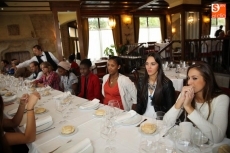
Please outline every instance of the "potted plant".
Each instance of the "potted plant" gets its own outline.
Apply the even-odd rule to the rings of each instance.
[[[116,51],[118,55],[123,55],[127,50],[127,46],[125,45],[120,44],[119,47],[116,48]]]
[[[111,47],[106,47],[105,51],[104,49],[104,54],[107,56],[111,55],[114,56],[114,52],[115,46],[113,45],[109,46]]]

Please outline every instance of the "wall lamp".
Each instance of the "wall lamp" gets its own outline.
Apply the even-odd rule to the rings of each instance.
[[[111,29],[114,29],[116,25],[116,22],[114,17],[112,16],[110,16],[109,19],[109,23],[108,23]]]
[[[131,16],[127,16],[129,15],[125,16],[123,19],[123,23],[127,26],[128,30],[130,27],[129,26],[131,23]]]

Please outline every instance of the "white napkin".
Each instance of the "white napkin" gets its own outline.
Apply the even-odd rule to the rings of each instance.
[[[81,105],[83,106],[78,107],[81,109],[85,109],[89,108],[94,107],[94,106],[99,104],[100,100],[96,99],[91,100],[93,101],[87,102],[88,103]]]
[[[71,95],[71,92],[69,91],[67,92],[65,92],[61,94],[54,97],[53,98],[57,99],[61,98],[65,98]]]
[[[93,153],[93,149],[87,149],[92,146],[91,142],[89,138],[85,138],[85,139],[78,143],[72,147],[64,151],[63,153]]]
[[[52,117],[49,115],[47,116],[38,118],[36,121],[36,127],[38,127],[47,123],[51,122],[52,121]],[[24,128],[26,128],[26,122],[24,125]]]
[[[185,79],[188,77],[184,74],[181,74],[180,72],[179,76],[180,78]]]
[[[116,117],[115,122],[117,122],[118,123],[128,119],[136,115],[136,112],[133,110],[128,111],[130,112],[124,113],[121,115],[117,116],[117,119]]]

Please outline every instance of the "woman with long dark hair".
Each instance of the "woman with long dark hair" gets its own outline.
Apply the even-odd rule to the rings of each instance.
[[[139,86],[138,89],[138,101],[136,110],[139,114],[150,117],[156,117],[156,113],[154,112],[161,111],[166,112],[172,107],[175,102],[175,90],[173,86],[172,81],[168,78],[165,75],[163,71],[161,58],[159,54],[154,52],[149,54],[148,54],[145,65],[146,70],[145,73],[143,80]]]
[[[112,57],[111,56],[107,63],[108,74],[103,77],[102,92],[102,93],[104,97],[103,103],[107,105],[110,99],[111,100],[116,100],[119,102],[120,106],[120,108],[125,110],[128,111],[132,109],[135,105],[137,103],[136,96],[137,93],[136,88],[133,82],[127,77],[123,75],[122,74],[121,69],[122,71],[122,62],[120,58],[115,56]]]
[[[25,93],[20,100],[20,103],[17,111],[15,115],[12,119],[7,119],[3,118],[3,114],[4,106],[3,101],[1,95],[0,98],[0,135],[1,133],[0,142],[0,152],[6,153],[11,152],[9,146],[20,144],[24,144],[29,143],[35,141],[36,135],[35,115],[34,114],[34,107],[37,101],[40,97],[39,93],[35,92],[29,95]],[[26,104],[27,105],[27,109],[26,111],[27,115],[26,128],[24,133],[16,132],[5,132],[4,129],[7,128],[16,128],[20,123],[22,119],[25,109]]]
[[[181,93],[174,106],[166,113],[164,117],[164,121],[169,122],[174,122],[179,115],[184,111],[185,118],[189,119],[194,124],[202,131],[204,131],[209,128],[212,132],[213,138],[214,143],[218,143],[222,141],[226,135],[226,131],[228,123],[228,119],[229,97],[223,94],[217,84],[212,70],[210,66],[206,63],[202,62],[197,62],[197,63],[189,67],[187,73],[188,80],[187,81],[187,85],[183,87]],[[212,136],[207,136],[210,137]]]

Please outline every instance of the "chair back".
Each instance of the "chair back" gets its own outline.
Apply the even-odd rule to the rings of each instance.
[[[101,62],[95,63],[96,67],[96,72],[97,70],[96,75],[100,78],[102,78],[106,73],[107,75],[107,61],[103,62]]]

